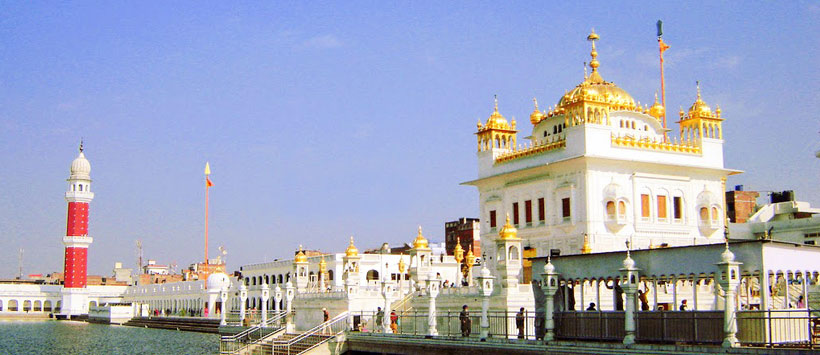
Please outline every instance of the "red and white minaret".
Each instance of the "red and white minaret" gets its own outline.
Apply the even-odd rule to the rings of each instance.
[[[62,241],[65,246],[64,277],[64,286],[62,292],[61,314],[69,317],[75,315],[88,314],[87,270],[88,248],[94,239],[88,235],[89,204],[93,199],[94,195],[90,188],[91,182],[90,174],[91,168],[89,161],[84,157],[82,141],[79,148],[79,156],[72,162],[68,182],[68,189],[65,194],[65,198],[68,204],[66,234]]]

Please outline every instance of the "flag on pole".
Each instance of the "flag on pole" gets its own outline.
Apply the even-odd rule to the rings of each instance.
[[[209,164],[210,163],[206,162],[205,170],[206,182],[206,187],[212,187],[213,185],[212,181],[210,180],[209,175],[211,174]]]

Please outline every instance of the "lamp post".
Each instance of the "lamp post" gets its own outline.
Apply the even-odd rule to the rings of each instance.
[[[635,343],[635,332],[636,328],[635,321],[635,297],[638,287],[638,270],[635,266],[635,261],[631,258],[629,248],[629,242],[627,242],[627,255],[623,262],[623,266],[620,270],[623,280],[621,286],[626,296],[626,301],[624,306],[625,314],[625,336],[623,340],[623,344],[630,345]]]
[[[278,284],[274,290],[274,310],[277,316],[278,318],[279,316],[279,321],[276,321],[278,325],[281,320],[280,313],[281,309],[280,305],[281,299],[282,301],[283,293],[281,288]]]
[[[460,243],[460,237],[457,237],[457,243],[455,247],[453,252],[454,258],[458,265],[458,271],[456,277],[456,285],[461,288],[461,281],[463,277],[462,270],[462,262],[464,259],[464,251]]]
[[[727,237],[725,251],[721,254],[722,262],[717,264],[720,270],[720,275],[719,284],[724,290],[724,339],[722,346],[727,348],[738,346],[739,342],[736,336],[737,328],[737,321],[735,315],[736,306],[735,301],[735,292],[740,282],[739,273],[739,268],[740,262],[736,262],[734,254],[729,249]]]
[[[473,284],[472,270],[474,265],[475,265],[476,258],[474,254],[473,253],[472,245],[471,245],[467,254],[465,258],[467,269],[467,276],[468,286],[472,286]],[[486,263],[486,259],[482,258],[482,263]]]
[[[285,290],[286,310],[286,332],[293,332],[294,328],[292,316],[291,312],[292,310],[292,303],[295,296],[295,291],[292,283],[289,279],[286,284]]]

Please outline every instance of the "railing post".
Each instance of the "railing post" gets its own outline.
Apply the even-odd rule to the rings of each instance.
[[[295,296],[295,291],[292,282],[288,280],[285,287],[286,291],[285,293],[286,305],[286,332],[293,332],[295,328],[293,322],[292,307],[292,303]]]
[[[269,298],[269,288],[268,284],[263,282],[261,289],[262,302],[261,309],[262,313],[261,322],[261,327],[266,327],[267,319],[267,305]]]
[[[226,305],[228,297],[228,287],[226,286],[227,287],[223,287],[220,293],[221,307],[221,318],[220,325],[223,326],[227,325],[226,318],[226,312],[227,308]]]

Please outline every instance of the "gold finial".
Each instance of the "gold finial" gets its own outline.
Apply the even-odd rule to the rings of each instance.
[[[517,229],[510,224],[510,218],[508,212],[506,215],[506,220],[505,224],[499,232],[499,236],[501,240],[506,240],[517,239]]]
[[[587,66],[587,62],[585,62],[583,63],[584,71],[584,80],[586,81],[588,78]]]
[[[697,100],[700,101],[701,101],[701,92],[699,84],[699,79],[697,82],[696,80],[697,94]]]
[[[358,250],[355,246],[354,243],[354,239],[351,235],[349,245],[346,250],[345,252],[347,257],[351,257],[358,256]]]
[[[656,91],[655,95],[655,99],[654,103],[650,109],[649,110],[649,114],[657,119],[659,119],[664,116],[665,110],[665,108],[660,104],[658,100],[658,95]]]
[[[592,72],[589,78],[591,82],[602,82],[603,80],[597,72],[597,68],[599,67],[599,63],[597,59],[598,54],[596,49],[595,42],[597,39],[598,41],[600,37],[595,33],[594,27],[589,35],[588,34],[587,40],[591,42],[591,50],[590,54],[592,59],[589,64],[592,69]]]
[[[534,125],[541,121],[544,117],[545,116],[539,109],[537,100],[534,96],[533,100],[534,104],[534,111],[531,113],[530,118],[532,124]]]
[[[424,237],[422,234],[422,228],[419,224],[418,229],[418,233],[416,239],[414,240],[413,247],[415,249],[427,249],[428,247],[428,242]]]
[[[585,233],[584,236],[583,245],[581,251],[582,254],[588,254],[591,252],[591,248],[589,242],[588,234]]]
[[[498,113],[498,102],[497,95],[494,95],[494,113]]]

